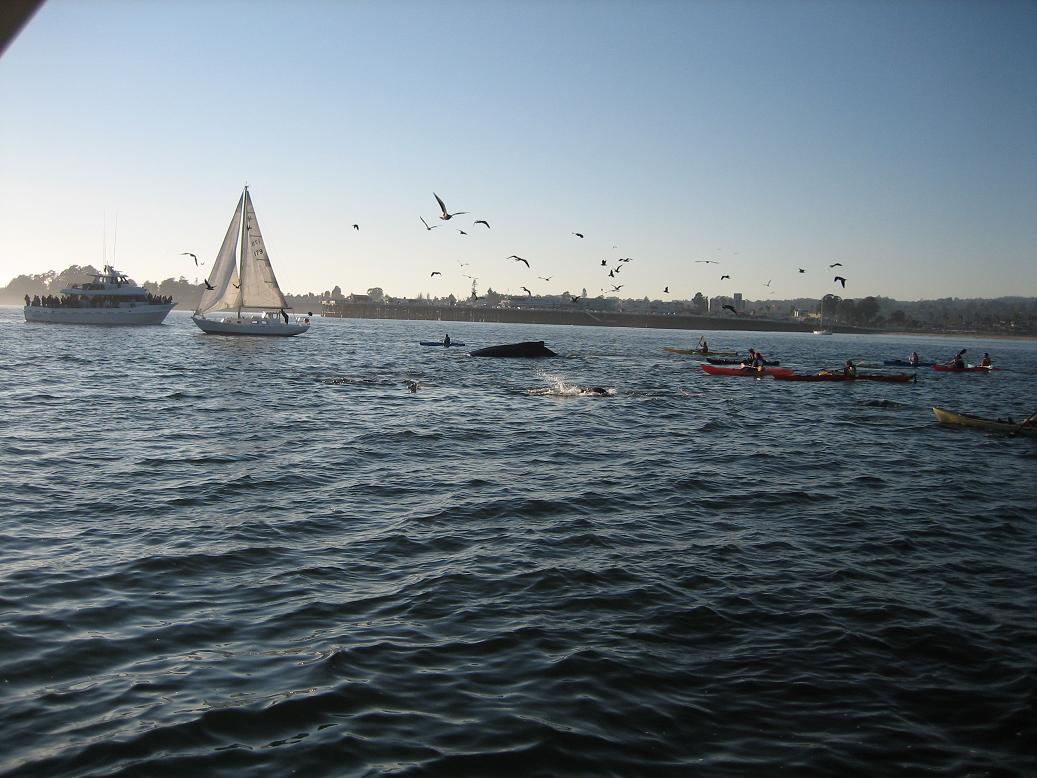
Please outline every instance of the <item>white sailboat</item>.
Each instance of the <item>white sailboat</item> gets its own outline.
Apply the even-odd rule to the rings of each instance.
[[[215,334],[261,336],[291,336],[306,332],[310,326],[309,317],[291,317],[285,312],[289,309],[271,266],[247,185],[240,198],[219,253],[208,279],[208,285],[192,318],[196,325],[206,333]]]
[[[823,323],[823,311],[819,316],[818,328],[813,330],[813,335],[832,335],[832,328],[826,328]]]

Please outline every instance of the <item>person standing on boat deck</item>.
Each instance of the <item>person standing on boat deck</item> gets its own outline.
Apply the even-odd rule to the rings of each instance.
[[[31,302],[30,298],[28,294],[27,293],[24,297],[25,303],[26,306],[30,306]]]
[[[451,340],[449,334],[446,334],[443,342],[445,347],[449,347],[451,342]]]
[[[280,314],[284,319],[285,324],[289,324],[289,318],[286,312],[282,307],[281,309],[279,309]]]
[[[991,359],[988,352],[984,352],[983,356],[980,363],[980,367],[991,367]]]
[[[847,359],[844,365],[843,372],[845,376],[852,378],[856,378],[857,374],[857,370],[856,367],[851,359]]]

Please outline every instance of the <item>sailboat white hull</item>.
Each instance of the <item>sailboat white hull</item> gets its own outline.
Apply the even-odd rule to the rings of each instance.
[[[281,320],[257,316],[239,318],[232,313],[222,316],[208,317],[196,315],[191,318],[194,322],[204,333],[211,334],[251,336],[293,336],[306,332],[310,327],[308,320],[285,323]]]
[[[120,307],[60,307],[24,306],[25,321],[30,322],[106,325],[160,325],[171,310],[175,307],[175,303],[171,304],[152,305],[146,304],[124,305]]]

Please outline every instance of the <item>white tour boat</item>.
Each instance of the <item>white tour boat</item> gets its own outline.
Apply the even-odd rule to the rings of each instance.
[[[275,278],[248,190],[246,186],[236,208],[218,256],[214,264],[199,304],[192,318],[196,325],[206,333],[215,334],[261,336],[291,336],[306,332],[310,326],[310,317],[290,317],[285,310],[289,308]]]
[[[46,295],[42,297],[26,298],[24,313],[27,322],[115,325],[154,325],[161,324],[169,312],[176,306],[176,302],[167,297],[154,296],[112,266],[105,265],[102,273],[91,274],[94,281],[74,285],[61,289],[61,296]]]

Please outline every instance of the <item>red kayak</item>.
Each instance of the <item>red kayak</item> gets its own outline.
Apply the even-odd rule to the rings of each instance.
[[[855,376],[850,376],[839,373],[822,373],[824,374],[808,375],[795,374],[789,375],[774,375],[775,380],[792,381],[856,381],[860,380],[899,383],[905,383],[911,381],[915,376],[908,374],[859,374]]]
[[[778,367],[765,367],[761,368],[741,367],[723,367],[706,364],[702,364],[701,367],[703,371],[710,375],[733,376],[759,377],[762,375],[769,375],[777,377],[794,375],[794,371],[788,368]]]
[[[998,369],[993,367],[975,366],[969,366],[960,368],[942,364],[933,364],[933,370],[941,372],[989,372]]]

